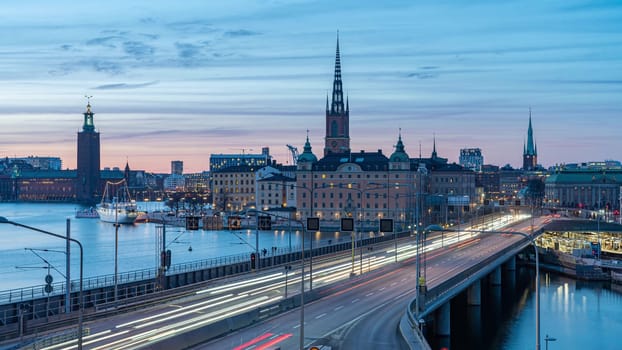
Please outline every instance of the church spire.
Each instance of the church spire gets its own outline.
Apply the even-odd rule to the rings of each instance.
[[[437,158],[436,143],[435,138],[435,134],[433,134],[433,149],[431,157],[432,158],[434,159]]]
[[[344,108],[343,93],[341,75],[341,67],[339,45],[339,37],[337,33],[336,57],[335,60],[335,66],[333,86],[332,97],[331,113],[337,113],[339,114],[344,112]]]
[[[529,121],[526,144],[524,142],[523,165],[523,169],[528,171],[533,170],[537,168],[537,147],[536,147],[533,135],[533,131],[531,113],[531,106],[529,109]]]
[[[525,150],[525,155],[530,155],[534,156],[538,154],[537,153],[533,136],[532,120],[531,115],[531,106],[529,109],[529,122],[527,138],[527,142]]]

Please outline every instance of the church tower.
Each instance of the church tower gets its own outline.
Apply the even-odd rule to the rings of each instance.
[[[331,153],[350,153],[349,123],[349,101],[346,100],[344,105],[343,90],[341,76],[341,67],[339,45],[339,39],[337,36],[337,41],[335,67],[332,95],[332,100],[330,106],[328,96],[326,102],[326,132],[324,152],[325,156]]]
[[[95,131],[93,119],[93,113],[91,109],[90,101],[88,101],[84,115],[84,121],[82,131],[78,132],[77,155],[76,201],[86,204],[93,204],[97,202],[99,198],[100,166],[100,137],[99,132]]]
[[[531,107],[529,113],[529,122],[527,138],[527,142],[524,146],[523,159],[523,170],[531,171],[536,169],[537,163],[537,146],[534,141],[533,134],[531,115]]]

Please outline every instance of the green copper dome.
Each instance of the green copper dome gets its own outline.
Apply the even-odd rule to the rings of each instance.
[[[409,161],[409,157],[408,155],[405,151],[404,145],[401,139],[401,135],[400,133],[398,140],[398,141],[395,147],[395,151],[390,157],[389,161],[392,162],[407,162]]]
[[[305,143],[303,152],[298,158],[298,162],[317,162],[317,158],[312,152],[312,148],[309,141],[308,135]]]

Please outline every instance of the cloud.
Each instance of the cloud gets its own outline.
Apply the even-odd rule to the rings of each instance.
[[[128,54],[132,55],[136,59],[143,59],[152,56],[155,50],[153,47],[142,42],[136,41],[127,41],[123,43],[123,50]]]
[[[106,84],[97,86],[92,89],[103,90],[124,89],[134,89],[146,87],[154,85],[159,83],[159,81],[150,81],[152,82],[138,83],[136,84],[124,83]]]
[[[210,23],[201,20],[189,21],[168,23],[166,26],[173,30],[182,32],[187,33],[200,33],[198,34],[210,33],[216,31]]]
[[[411,73],[407,75],[407,77],[412,78],[425,79],[429,79],[436,78],[440,75],[436,74],[438,73],[420,72],[414,72],[416,73]]]
[[[112,42],[123,39],[122,37],[118,36],[105,36],[107,37],[102,37],[94,38],[89,40],[84,43],[88,46],[102,46],[110,48],[116,48],[116,45]]]
[[[261,33],[253,31],[242,29],[238,29],[240,30],[232,30],[224,32],[224,35],[228,37],[240,37],[249,36],[260,35]]]
[[[175,46],[178,52],[178,56],[181,58],[193,58],[200,55],[203,47],[202,46],[188,43],[182,43],[176,42]]]

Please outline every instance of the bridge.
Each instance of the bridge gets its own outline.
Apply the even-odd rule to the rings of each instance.
[[[470,303],[477,305],[482,278],[499,284],[502,267],[513,269],[515,256],[523,251],[531,242],[530,238],[508,234],[480,234],[473,231],[474,227],[463,231],[429,233],[422,247],[417,246],[410,235],[403,235],[396,240],[379,240],[360,246],[360,259],[353,259],[351,250],[329,249],[314,257],[312,289],[309,283],[309,273],[305,272],[303,281],[301,261],[273,259],[274,265],[250,274],[245,267],[240,267],[240,273],[153,294],[146,298],[128,296],[114,304],[108,303],[87,309],[86,335],[83,343],[85,348],[98,349],[160,348],[164,349],[184,347],[225,349],[276,348],[284,349],[316,346],[320,348],[331,349],[377,346],[381,348],[426,348],[426,341],[421,337],[422,319],[425,324],[424,331],[448,335],[449,301],[464,289],[468,291]],[[538,234],[550,218],[537,218],[512,224],[502,230]],[[67,349],[78,348],[75,338],[59,340],[56,331],[32,341],[46,341],[46,349]],[[417,252],[422,252],[421,262],[424,272],[426,289],[420,296],[420,309],[416,311]],[[507,225],[508,217],[500,217],[498,226]],[[301,288],[304,284],[304,304],[302,308]],[[151,306],[145,307],[145,300],[151,300]],[[400,329],[400,337],[396,336],[396,329]]]

